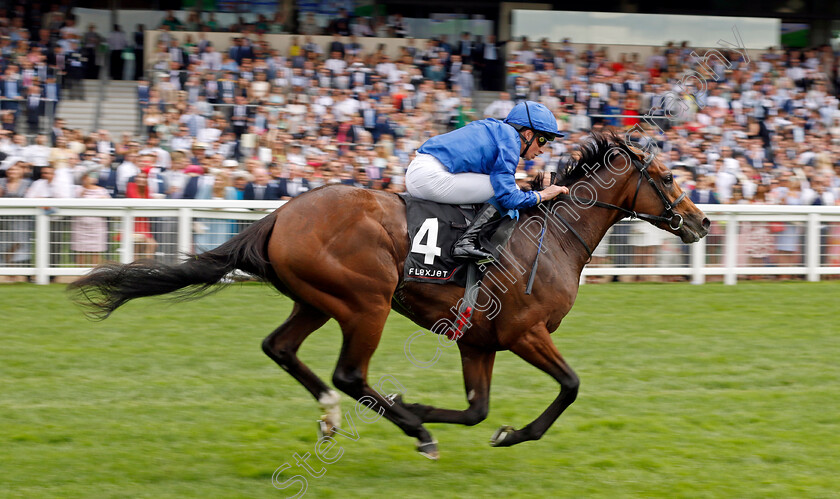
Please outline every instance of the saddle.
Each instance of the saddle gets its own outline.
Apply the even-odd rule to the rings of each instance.
[[[453,284],[463,288],[467,285],[468,261],[454,259],[451,255],[452,247],[484,206],[480,204],[472,205],[459,205],[443,204],[412,197],[406,194],[400,195],[406,205],[406,214],[409,243],[409,252],[404,264],[403,282],[423,282],[437,284]],[[503,217],[487,225],[482,231],[479,237],[480,245],[498,260],[500,250],[504,248],[515,227],[515,220]],[[476,277],[480,280],[481,274]]]

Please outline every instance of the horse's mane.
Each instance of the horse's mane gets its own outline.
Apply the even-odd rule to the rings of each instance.
[[[639,151],[635,151],[628,146],[623,139],[612,130],[605,132],[591,132],[580,144],[576,145],[576,150],[571,154],[572,159],[563,170],[558,172],[554,185],[568,186],[580,180],[589,172],[597,171],[611,159],[607,155],[611,156],[615,153],[609,153],[615,148],[622,150],[632,158],[639,158]],[[531,190],[542,190],[544,173],[540,172],[529,183]]]

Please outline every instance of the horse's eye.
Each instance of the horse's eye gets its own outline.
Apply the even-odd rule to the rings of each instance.
[[[663,183],[666,185],[671,185],[673,182],[673,176],[670,172],[663,177]]]

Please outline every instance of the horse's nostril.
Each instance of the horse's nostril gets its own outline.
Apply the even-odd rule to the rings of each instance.
[[[709,219],[708,218],[704,218],[702,221],[702,226],[704,229],[708,231],[710,227],[711,223]]]

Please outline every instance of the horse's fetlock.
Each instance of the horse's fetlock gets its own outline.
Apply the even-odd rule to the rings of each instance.
[[[527,440],[539,440],[544,435],[547,428],[542,430],[535,429],[532,425],[528,425],[521,430],[527,438]]]

